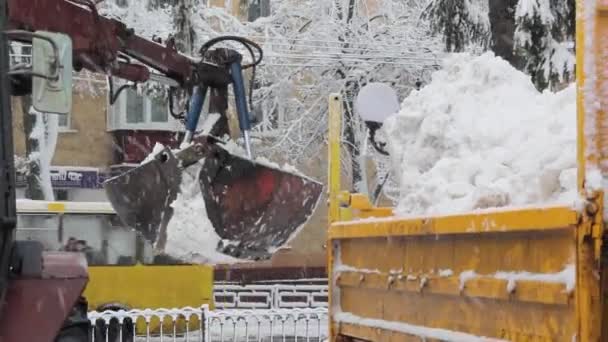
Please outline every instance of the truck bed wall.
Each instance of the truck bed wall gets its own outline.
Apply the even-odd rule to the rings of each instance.
[[[331,253],[331,307],[334,338],[349,336],[368,341],[418,341],[422,338],[446,340],[473,340],[483,337],[505,340],[571,341],[580,335],[578,320],[581,313],[577,304],[577,267],[581,269],[581,254],[577,246],[578,218],[577,213],[567,208],[523,210],[411,220],[388,219],[334,224],[330,229]],[[588,280],[599,286],[599,279],[594,277]]]

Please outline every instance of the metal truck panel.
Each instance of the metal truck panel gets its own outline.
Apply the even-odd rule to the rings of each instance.
[[[393,219],[364,222],[341,222],[332,226],[329,233],[332,249],[331,275],[333,320],[336,333],[371,341],[407,340],[411,338],[436,338],[437,329],[447,337],[461,334],[510,340],[534,339],[547,340],[571,340],[577,333],[575,296],[574,292],[578,212],[565,208],[504,211],[493,213],[451,216],[423,219]]]
[[[482,341],[495,340],[524,341],[602,341],[608,339],[608,325],[604,323],[607,310],[608,250],[604,244],[605,189],[608,176],[605,100],[607,96],[606,62],[601,52],[607,49],[608,19],[608,0],[578,0],[577,5],[577,84],[578,187],[581,199],[576,208],[562,207],[534,207],[484,211],[459,215],[410,218],[391,217],[390,210],[373,208],[358,196],[340,192],[340,140],[341,99],[338,94],[330,96],[330,159],[328,269],[330,280],[330,337],[332,341],[405,341],[416,340]]]
[[[213,309],[213,267],[205,265],[173,265],[167,266],[137,265],[135,266],[98,266],[89,268],[89,283],[86,288],[84,294],[89,303],[89,310],[96,310],[104,305],[116,303],[128,309],[147,309],[191,307],[198,308],[207,303]],[[158,332],[159,326],[158,320],[153,320],[150,325],[151,332]],[[145,322],[141,321],[137,325],[138,332],[143,333],[146,329]],[[200,323],[196,320],[191,320],[189,325],[190,329],[198,329]],[[168,322],[162,326],[164,331],[172,331],[173,326]],[[176,328],[180,331],[185,330],[185,325],[182,321]]]
[[[0,341],[13,342],[21,341],[36,342],[45,342],[54,340],[65,319],[69,315],[87,283],[87,264],[84,256],[74,253],[42,253],[42,273],[38,275],[21,276],[12,278],[8,286],[4,304],[2,308],[3,319],[0,320]]]

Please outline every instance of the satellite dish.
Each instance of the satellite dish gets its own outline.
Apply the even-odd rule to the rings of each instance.
[[[364,121],[382,123],[390,116],[398,112],[400,107],[396,91],[388,85],[383,83],[370,83],[360,89],[355,102],[355,111]]]

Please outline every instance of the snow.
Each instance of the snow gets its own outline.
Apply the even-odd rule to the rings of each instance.
[[[601,108],[601,102],[596,93],[597,80],[596,57],[595,53],[584,53],[584,59],[582,68],[585,76],[581,89],[584,94],[584,129],[586,141],[595,141],[598,139],[597,124],[597,113]],[[584,51],[595,51],[596,8],[597,4],[595,0],[584,0],[582,13],[576,14],[584,16],[584,32],[585,38],[582,43]],[[597,165],[590,163],[586,163],[586,173],[587,177],[585,187],[590,191],[602,188],[602,180],[603,176]],[[586,144],[584,153],[587,160],[592,156],[603,151],[597,151],[595,144]]]
[[[203,134],[209,134],[215,125],[221,117],[221,115],[217,113],[209,113],[203,123],[202,128],[201,130]]]
[[[389,118],[385,125],[395,175],[398,179],[401,192],[396,210],[398,215],[451,214],[500,207],[560,203],[574,203],[577,198],[576,183],[576,89],[573,85],[558,93],[539,93],[526,75],[518,71],[505,61],[489,52],[476,57],[465,54],[454,54],[445,59],[442,70],[435,73],[431,83],[419,91],[414,91],[403,101],[400,113]]]
[[[381,272],[377,269],[371,269],[359,268],[347,265],[341,264],[340,264],[335,268],[334,272],[353,272],[371,274],[381,274]]]
[[[182,180],[177,198],[171,205],[174,209],[172,217],[167,227],[167,240],[163,252],[175,258],[192,263],[231,263],[244,261],[221,253],[216,250],[218,244],[222,239],[217,234],[206,213],[204,198],[201,193],[198,177],[203,161],[189,167],[182,172]],[[260,156],[254,159],[256,163],[272,168],[297,175],[310,180],[293,166],[286,164],[282,166],[270,161],[264,157]],[[233,141],[219,144],[232,154],[247,158],[243,149]],[[148,163],[153,160],[155,156],[165,149],[164,145],[156,143],[151,153],[142,161],[141,165]],[[212,114],[207,117],[205,127],[211,127],[217,121],[218,116]],[[298,234],[305,225],[304,223],[294,232],[287,242],[288,243]],[[171,152],[175,154],[182,149],[187,148],[190,144],[182,144],[179,149],[175,149]],[[230,245],[230,241],[224,240],[222,245]],[[274,253],[277,249],[270,249],[269,253]]]
[[[477,277],[478,276],[476,272],[472,270],[466,270],[468,271],[464,271],[459,275],[460,283],[460,291],[463,291],[466,285],[466,282]]]
[[[294,166],[290,164],[286,163],[282,165],[272,161],[263,156],[257,155],[256,157],[255,154],[253,159],[256,163],[267,167],[296,175],[310,181],[316,181],[304,174],[300,171]],[[242,147],[232,140],[229,140],[221,144],[221,148],[222,147],[231,154],[234,155],[239,156],[243,158],[248,159],[246,152]]]
[[[176,199],[171,205],[175,211],[167,227],[167,239],[164,252],[171,256],[188,262],[213,264],[218,263],[232,263],[239,260],[218,252],[216,248],[221,240],[207,216],[204,199],[201,193],[198,177],[202,164],[199,163],[191,166],[182,172],[181,190]]]
[[[535,281],[549,283],[556,283],[565,284],[567,293],[570,293],[574,290],[576,282],[576,271],[574,263],[566,266],[564,270],[556,273],[541,273],[519,272],[506,272],[500,271],[496,273],[494,277],[498,279],[508,280],[507,289],[508,292],[513,292],[515,289],[517,281]]]
[[[576,269],[574,264],[568,264],[562,271],[554,273],[535,273],[524,271],[498,271],[492,275],[483,275],[479,274],[473,270],[465,270],[459,274],[459,285],[460,291],[464,290],[467,282],[476,278],[482,278],[493,277],[496,279],[507,280],[507,291],[512,292],[515,290],[517,281],[532,281],[548,283],[557,283],[566,285],[566,292],[570,293],[574,290],[576,283]],[[358,268],[337,262],[334,272],[354,272],[368,274],[382,274],[378,269],[372,269]],[[453,269],[440,269],[438,273],[439,277],[450,277],[454,275]],[[406,279],[411,281],[418,280],[418,276],[411,274],[407,274]],[[426,283],[427,277],[421,275],[421,287]]]
[[[51,175],[50,171],[51,164],[55,151],[58,133],[58,120],[57,115],[40,113],[31,106],[29,114],[36,116],[36,122],[30,135],[30,139],[37,140],[38,144],[38,151],[32,151],[28,157],[30,162],[38,163],[40,169],[39,180],[40,186],[46,201],[54,201],[54,195],[51,180]]]
[[[483,28],[483,31],[488,32],[490,31],[489,6],[487,1],[482,1],[468,0],[463,2],[465,8],[464,12],[465,12],[467,16],[469,21],[474,25]]]
[[[162,152],[165,148],[165,147],[163,144],[156,142],[151,153],[147,155],[145,159],[139,164],[142,165],[143,165],[148,163],[154,160],[156,155],[157,155]]]
[[[440,277],[449,277],[453,275],[455,273],[450,269],[441,269],[438,274],[439,274]]]
[[[540,18],[542,25],[551,25],[555,19],[551,10],[550,0],[519,0],[517,4],[515,14],[515,18],[529,17],[532,18],[537,16]]]
[[[172,10],[170,6],[162,6],[158,8],[151,8],[147,6],[147,1],[130,1],[128,7],[121,7],[117,5],[112,1],[106,1],[98,4],[98,10],[101,15],[111,18],[117,19],[127,24],[129,28],[132,28],[136,34],[150,39],[154,36],[158,36],[164,40],[168,38],[173,32],[174,27],[172,15]]]
[[[462,271],[459,276],[460,282],[460,291],[464,290],[467,281],[477,278],[491,277],[507,281],[507,292],[511,293],[515,290],[517,281],[534,281],[539,282],[564,284],[566,287],[566,292],[571,293],[574,289],[576,285],[576,269],[574,264],[568,264],[562,271],[554,273],[535,273],[524,271],[517,272],[511,271],[499,271],[494,274],[489,276],[485,275],[481,275],[472,270]]]
[[[445,329],[427,327],[405,323],[384,320],[380,319],[364,318],[348,312],[339,312],[334,315],[336,321],[349,324],[354,324],[367,327],[393,331],[424,338],[441,340],[446,341],[465,341],[469,342],[478,341],[503,341],[498,339],[493,339]]]
[[[28,159],[24,157],[22,157],[18,155],[14,155],[14,166],[16,173],[21,174],[27,174],[29,171]]]

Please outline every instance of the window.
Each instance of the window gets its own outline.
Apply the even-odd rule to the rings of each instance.
[[[254,0],[250,2],[248,10],[248,21],[254,21],[261,17],[266,17],[270,15],[270,0]]]
[[[20,64],[31,65],[32,61],[32,46],[16,42],[12,42],[10,45],[11,67]]]
[[[126,95],[126,119],[127,123],[144,123],[144,98],[138,95],[134,89],[128,89],[125,91]]]
[[[162,99],[158,98],[154,98],[150,100],[151,120],[153,122],[168,122],[168,113],[167,102]]]
[[[70,119],[71,113],[69,113],[65,115],[58,115],[58,123],[59,131],[63,131],[71,129],[70,128]]]
[[[17,222],[16,238],[20,240],[32,240],[41,242],[43,245],[45,250],[58,250],[61,245],[58,238],[59,226],[59,216],[56,214],[19,214]]]
[[[108,119],[108,130],[151,130],[176,131],[180,129],[180,123],[169,115],[167,100],[161,97],[149,97],[138,94],[136,90],[128,87],[121,92],[116,102],[111,106],[109,106]],[[114,89],[118,89],[124,82],[114,79],[115,85]]]
[[[21,48],[21,58],[20,58],[23,63],[30,64],[32,63],[32,46],[30,45],[22,45]]]
[[[54,189],[53,192],[54,192],[54,196],[56,201],[68,201],[69,199],[69,197],[68,190],[62,189]]]

